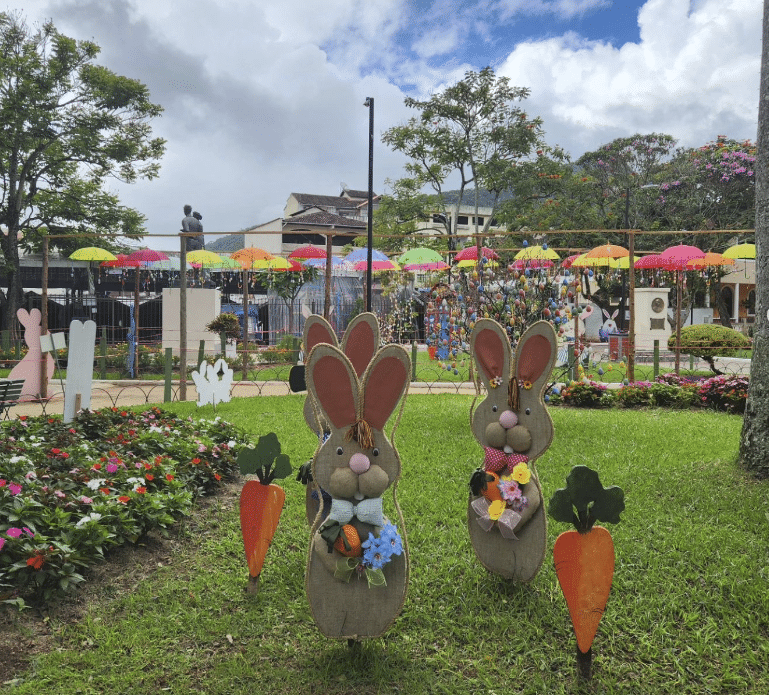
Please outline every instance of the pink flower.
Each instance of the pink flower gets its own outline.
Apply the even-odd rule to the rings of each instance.
[[[11,538],[19,538],[22,534],[22,530],[13,526],[6,531],[6,535]]]
[[[6,542],[6,540],[2,538],[0,538],[0,549],[1,551]]]
[[[118,470],[118,466],[116,464],[112,463],[108,463],[106,467],[107,472],[112,473],[116,472]]]
[[[86,496],[81,496],[80,501],[85,504],[92,504],[93,502],[94,501],[90,498]]]
[[[8,483],[8,488],[12,495],[18,495],[21,491],[22,490],[21,486],[15,483]]]
[[[56,490],[54,493],[56,497],[60,498],[64,498],[66,496],[65,493],[59,490]]]
[[[23,531],[31,538],[34,537],[35,534],[27,527],[23,527]]]

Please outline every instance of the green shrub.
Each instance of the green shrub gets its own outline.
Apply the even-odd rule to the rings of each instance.
[[[607,385],[591,381],[575,381],[565,386],[561,389],[557,391],[553,389],[554,400],[551,396],[551,402],[559,402],[565,405],[590,408],[611,406],[614,400],[613,392],[607,391]]]
[[[260,362],[268,364],[285,363],[289,362],[294,363],[298,360],[299,343],[298,339],[293,336],[288,335],[283,337],[276,346],[272,346],[263,350],[260,354]]]
[[[741,333],[732,329],[715,324],[702,324],[698,325],[687,326],[681,329],[681,353],[695,356],[707,361],[714,372],[718,373],[714,363],[714,356],[735,356],[737,352],[751,347],[751,340]],[[668,340],[668,348],[674,351],[676,344],[676,337],[674,333]]]
[[[657,382],[636,382],[624,386],[615,393],[615,400],[621,407],[654,407],[689,408],[698,403],[699,397],[696,385],[684,383],[679,385]]]
[[[236,315],[232,313],[225,312],[218,316],[206,325],[206,330],[218,334],[225,333],[227,338],[231,340],[238,340],[242,334],[240,323]]]

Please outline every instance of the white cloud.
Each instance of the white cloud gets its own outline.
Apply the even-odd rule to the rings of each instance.
[[[703,0],[692,8],[687,0],[648,0],[639,13],[641,41],[616,48],[603,42],[587,42],[572,34],[546,40],[519,44],[499,68],[498,74],[509,76],[514,84],[532,87],[531,110],[544,118],[549,142],[557,142],[577,154],[622,135],[638,132],[666,132],[676,137],[682,145],[704,144],[719,134],[755,139],[761,45],[761,3],[757,0]]]

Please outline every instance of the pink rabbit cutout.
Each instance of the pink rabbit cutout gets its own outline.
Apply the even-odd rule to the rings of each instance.
[[[52,378],[54,371],[54,362],[52,356],[47,352],[44,358],[40,343],[42,315],[40,309],[34,308],[29,312],[21,307],[17,312],[17,318],[24,327],[24,338],[29,350],[21,361],[12,369],[9,375],[8,379],[24,379],[25,383],[22,392],[22,399],[27,400],[36,399],[40,397],[42,391],[41,386],[41,360],[46,359],[46,371],[48,381]]]

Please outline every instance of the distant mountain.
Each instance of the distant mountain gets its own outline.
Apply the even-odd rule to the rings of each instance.
[[[205,249],[217,253],[231,253],[245,247],[245,234],[230,234],[206,243]]]

